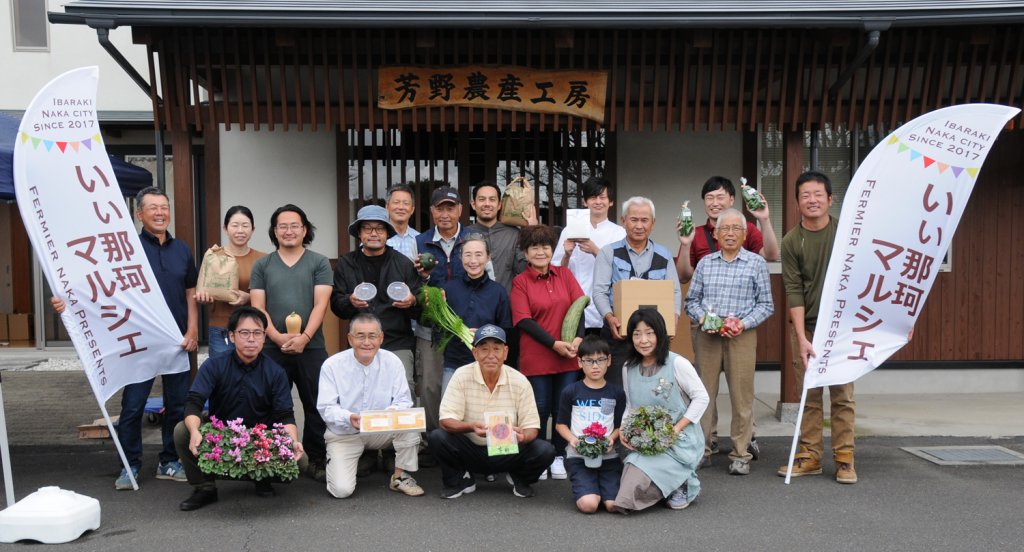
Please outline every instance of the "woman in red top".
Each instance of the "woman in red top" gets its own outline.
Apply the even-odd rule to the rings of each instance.
[[[582,317],[575,337],[571,342],[561,341],[561,328],[566,314],[573,302],[584,294],[579,284],[568,268],[551,265],[552,253],[559,235],[549,226],[536,225],[523,228],[520,233],[519,246],[526,256],[528,267],[513,280],[510,297],[513,324],[521,331],[519,369],[531,381],[541,422],[540,437],[545,438],[547,434],[547,420],[556,407],[562,389],[576,381],[578,368],[576,350],[582,339],[584,325]],[[555,431],[551,440],[556,449],[556,458],[550,468],[551,478],[565,479],[564,457],[566,442]]]

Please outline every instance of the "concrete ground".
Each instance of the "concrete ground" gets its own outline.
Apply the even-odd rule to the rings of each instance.
[[[899,449],[903,446],[997,444],[1024,453],[1024,393],[858,395],[857,486],[835,484],[830,460],[823,476],[797,478],[787,487],[774,471],[786,461],[794,425],[774,420],[777,396],[760,390],[757,395],[757,430],[763,455],[747,477],[728,476],[726,455],[714,456],[713,466],[700,472],[704,493],[688,510],[677,512],[658,507],[626,517],[606,513],[590,516],[576,514],[568,481],[538,482],[536,498],[518,500],[504,483],[478,482],[478,492],[449,502],[436,497],[441,489],[439,469],[425,468],[415,475],[428,495],[413,499],[386,491],[386,475],[378,473],[360,481],[354,498],[333,500],[320,485],[307,478],[279,487],[276,499],[257,499],[247,483],[220,483],[221,501],[197,512],[181,513],[176,506],[191,492],[186,484],[154,480],[153,473],[160,428],[146,425],[146,457],[138,492],[114,492],[113,482],[120,465],[110,440],[78,440],[76,426],[101,416],[81,371],[53,371],[35,357],[12,355],[0,352],[3,396],[12,451],[13,482],[18,499],[42,486],[55,485],[99,499],[104,514],[101,528],[57,549],[90,550],[468,550],[472,549],[653,550],[1021,550],[1024,534],[1020,524],[1024,468],[1017,466],[939,467]],[[722,435],[728,434],[728,395],[719,396]],[[115,396],[107,405],[116,416],[119,400]],[[0,545],[0,550],[25,548],[19,545]]]

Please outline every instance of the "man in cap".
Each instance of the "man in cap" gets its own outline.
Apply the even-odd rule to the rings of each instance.
[[[504,363],[508,353],[506,332],[495,325],[487,324],[478,329],[473,340],[473,355],[476,361],[457,370],[450,381],[440,407],[440,427],[429,434],[430,448],[441,467],[444,487],[441,497],[451,499],[476,491],[473,473],[492,474],[505,472],[516,496],[529,497],[534,495],[531,486],[554,459],[555,448],[547,441],[538,438],[540,422],[532,387],[526,377]],[[498,438],[505,431],[515,436],[518,453],[492,455],[487,444],[488,431]],[[488,426],[486,414],[503,419],[503,423]]]
[[[398,356],[404,367],[409,388],[413,388],[413,352],[416,341],[411,322],[420,316],[420,308],[416,298],[422,285],[413,262],[387,244],[387,240],[396,234],[385,208],[369,204],[358,211],[356,220],[349,225],[349,234],[360,242],[357,248],[338,259],[334,273],[334,288],[331,300],[331,309],[339,318],[348,320],[360,313],[372,313],[379,319],[383,330],[382,348]],[[356,287],[370,283],[376,288],[373,297],[365,300],[357,297]],[[392,296],[400,292],[401,300]]]
[[[464,277],[464,269],[461,262],[462,245],[468,232],[461,226],[460,219],[462,212],[461,198],[456,188],[444,186],[434,190],[431,196],[430,210],[434,225],[416,237],[417,249],[420,254],[429,253],[435,258],[435,266],[426,268],[419,259],[415,259],[415,267],[426,284],[439,287],[449,280]],[[432,343],[432,328],[420,324],[416,330],[417,339],[416,360],[419,364],[421,402],[426,411],[428,432],[437,427],[443,372],[443,358]]]

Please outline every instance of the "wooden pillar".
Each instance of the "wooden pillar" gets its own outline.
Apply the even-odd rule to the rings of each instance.
[[[463,226],[469,225],[472,210],[470,203],[471,195],[473,188],[478,182],[472,182],[469,131],[465,130],[458,130],[455,137],[457,146],[456,158],[458,166],[458,180],[454,185],[458,190],[462,200],[463,207],[460,221]],[[489,136],[488,143],[490,144],[494,134],[493,130],[484,133]],[[487,164],[487,170],[493,171],[496,164],[492,163]],[[485,177],[485,180],[495,181],[493,177]]]
[[[172,208],[175,222],[173,236],[184,243],[195,253],[197,249],[196,236],[196,211],[193,176],[193,157],[191,147],[191,133],[188,129],[184,131],[174,130],[170,132],[173,175],[174,204]],[[189,354],[190,362],[190,382],[194,381],[197,369],[197,357],[195,352]]]
[[[206,240],[197,251],[197,256],[213,245],[220,244],[223,215],[227,207],[221,205],[219,133],[219,125],[213,125],[207,127],[204,133],[204,143],[203,168],[204,174],[202,195],[205,215],[203,222]]]
[[[349,191],[350,181],[349,177],[348,140],[349,133],[343,129],[336,132],[336,194],[338,249],[337,256],[339,257],[351,251],[351,238],[348,233],[348,227],[351,222],[350,217],[350,202]]]
[[[784,134],[783,187],[783,225],[777,232],[780,242],[783,235],[799,223],[800,217],[795,194],[795,180],[803,172],[804,156],[803,130],[796,131],[786,130]],[[792,415],[794,421],[801,390],[797,388],[796,378],[792,365],[793,353],[789,334],[791,325],[788,306],[785,300],[785,292],[783,292],[783,301],[778,310],[784,318],[779,337],[782,343],[780,394],[779,417],[785,421]],[[792,408],[784,408],[782,404],[793,404]]]
[[[173,172],[173,180],[174,202],[173,208],[175,224],[174,229],[174,237],[184,242],[195,252],[196,248],[196,238],[195,201],[193,179],[193,158],[191,148],[191,133],[187,131],[171,130],[170,135]]]

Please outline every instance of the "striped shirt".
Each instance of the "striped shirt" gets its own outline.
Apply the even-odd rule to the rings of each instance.
[[[439,420],[452,419],[467,423],[484,422],[484,413],[495,412],[504,412],[510,415],[512,425],[525,429],[540,429],[540,421],[532,386],[524,375],[506,365],[501,366],[501,373],[493,392],[486,385],[478,362],[473,362],[458,369],[452,377],[441,402]],[[477,445],[486,446],[486,439],[471,432],[465,435]]]
[[[763,257],[741,248],[737,257],[730,261],[725,260],[720,251],[707,255],[699,261],[694,273],[685,302],[686,313],[693,320],[699,322],[706,311],[713,311],[724,319],[729,313],[741,320],[746,331],[766,321],[774,312],[767,264]]]

